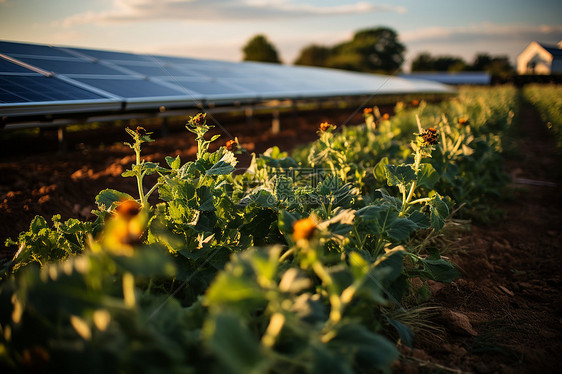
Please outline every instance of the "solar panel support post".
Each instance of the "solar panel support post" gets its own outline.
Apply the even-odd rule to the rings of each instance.
[[[59,126],[57,130],[58,150],[58,152],[62,154],[66,153],[67,149],[66,132],[66,127],[64,126]]]
[[[253,123],[253,111],[254,113],[253,105],[251,104],[247,106],[246,105],[244,112],[245,112],[246,122],[248,126],[251,126]]]
[[[160,130],[160,136],[163,138],[167,137],[169,135],[168,118],[166,117],[162,117],[161,125]]]
[[[272,115],[272,129],[271,127],[272,134],[279,134],[280,130],[280,114],[279,110],[273,110]]]
[[[298,119],[298,108],[296,100],[292,99],[291,101],[290,99],[291,105],[291,110],[293,121],[296,125],[296,123]]]

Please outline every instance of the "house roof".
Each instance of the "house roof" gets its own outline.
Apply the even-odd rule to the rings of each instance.
[[[562,57],[562,49],[561,49],[554,45],[549,45],[541,43],[537,43],[554,57]]]

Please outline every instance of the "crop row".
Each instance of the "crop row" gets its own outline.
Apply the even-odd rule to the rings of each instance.
[[[103,190],[96,198],[96,221],[86,222],[54,216],[52,225],[38,216],[16,241],[8,241],[20,249],[13,260],[4,265],[0,296],[0,361],[6,368],[83,370],[91,372],[141,371],[262,373],[289,372],[348,373],[365,370],[388,370],[398,356],[397,343],[412,346],[415,328],[408,316],[411,308],[428,297],[427,280],[449,282],[461,275],[454,265],[440,255],[438,237],[447,227],[452,211],[467,215],[489,214],[490,199],[498,196],[507,178],[502,169],[501,134],[509,127],[517,107],[517,95],[513,89],[462,91],[458,98],[436,105],[417,103],[407,109],[400,103],[392,117],[379,113],[377,108],[366,108],[364,125],[338,128],[332,124],[321,123],[316,142],[289,155],[274,147],[255,159],[243,174],[236,173],[236,154],[243,151],[235,140],[211,153],[208,148],[218,137],[205,138],[210,127],[203,114],[191,117],[186,127],[197,137],[198,149],[196,160],[184,162],[178,157],[167,157],[165,166],[142,160],[142,145],[152,140],[143,128],[128,131],[136,161],[123,175],[138,184],[138,199],[115,190]],[[145,175],[157,174],[158,183],[146,187]],[[412,278],[423,286],[413,288]]]

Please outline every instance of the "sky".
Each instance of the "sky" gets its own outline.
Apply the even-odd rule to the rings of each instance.
[[[284,63],[293,63],[302,48],[312,44],[331,46],[349,40],[357,30],[388,26],[397,32],[399,39],[406,47],[406,61],[402,69],[409,70],[411,60],[421,52],[428,52],[433,56],[448,55],[461,57],[471,63],[477,53],[508,56],[515,66],[516,56],[533,40],[548,44],[555,44],[562,39],[562,0],[440,0],[369,1],[365,0],[336,1],[331,0],[0,0],[0,40],[78,47],[237,61],[242,60],[242,46],[255,35],[262,34],[274,45]]]

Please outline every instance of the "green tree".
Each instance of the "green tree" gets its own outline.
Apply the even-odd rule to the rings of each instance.
[[[463,71],[467,70],[467,64],[462,58],[454,56],[438,56],[434,57],[426,52],[422,52],[412,61],[411,68],[412,71],[448,71],[452,72],[457,71]]]
[[[276,49],[272,43],[270,43],[264,35],[257,35],[250,39],[247,43],[242,50],[244,54],[243,61],[255,61],[264,62],[281,63]]]
[[[412,60],[411,67],[411,71],[434,71],[435,69],[435,62],[432,56],[427,52],[423,52],[419,54]]]
[[[335,46],[332,51],[332,55],[328,62],[328,66],[342,69],[366,72],[391,73],[396,72],[401,66],[404,61],[405,46],[399,42],[398,37],[395,31],[391,29],[383,27],[363,30],[356,32],[352,40]]]
[[[322,66],[323,67],[328,66],[328,61],[331,55],[331,48],[329,47],[316,45],[312,44],[302,49],[298,58],[294,61],[294,65],[318,66]]]
[[[479,53],[475,58],[473,65],[471,66],[471,70],[478,71],[485,71],[492,74],[498,76],[508,76],[514,72],[514,69],[509,60],[508,56],[491,56],[484,53]]]

